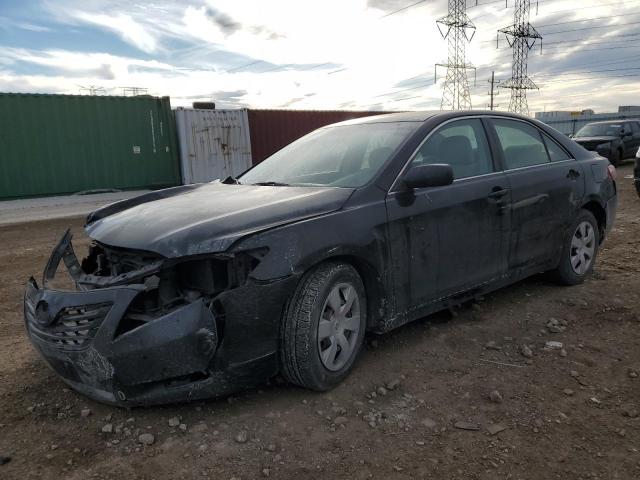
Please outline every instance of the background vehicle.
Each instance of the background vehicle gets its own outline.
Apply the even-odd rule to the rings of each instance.
[[[588,150],[595,151],[600,155],[608,158],[613,165],[617,166],[622,160],[633,157],[640,146],[640,122],[637,120],[621,120],[619,121],[611,121],[590,123],[581,128],[573,137],[574,140]]]
[[[95,243],[81,264],[74,254],[69,233],[63,237],[46,266],[42,288],[31,278],[25,297],[26,324],[31,341],[55,371],[72,387],[100,401],[123,405],[162,403],[220,395],[261,382],[280,372],[294,384],[317,390],[329,390],[347,376],[357,358],[366,331],[385,332],[416,319],[546,270],[563,284],[579,284],[593,269],[599,246],[613,225],[616,205],[615,170],[605,158],[595,156],[544,124],[516,114],[475,112],[414,112],[365,118],[324,127],[292,143],[236,179],[158,191],[104,207],[88,216],[86,230]],[[72,292],[53,291],[49,284],[62,260],[79,289]]]
[[[636,154],[634,168],[634,181],[637,192],[640,197],[640,148],[639,148]]]

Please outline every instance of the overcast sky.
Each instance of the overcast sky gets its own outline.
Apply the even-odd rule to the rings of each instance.
[[[212,0],[206,1],[0,0],[0,92],[81,93],[81,87],[101,86],[110,94],[122,94],[122,87],[146,87],[151,95],[171,95],[173,106],[186,106],[197,100],[215,100],[220,108],[373,109],[395,110],[440,108],[442,70],[438,72],[438,84],[433,84],[434,64],[446,61],[446,41],[442,39],[434,21],[447,13],[447,0]],[[640,0],[539,0],[538,9],[532,1],[531,22],[544,37],[542,52],[537,44],[529,54],[529,74],[541,89],[529,92],[530,111],[594,109],[598,112],[616,111],[618,105],[640,105]],[[511,72],[511,51],[503,37],[496,49],[496,30],[513,22],[513,0],[478,0],[468,0],[468,14],[478,29],[467,50],[468,61],[477,67],[475,87],[473,71],[469,72],[473,108],[485,108],[488,102],[488,79],[494,69],[498,79],[507,79]],[[508,107],[509,91],[501,89],[496,101],[501,109]]]

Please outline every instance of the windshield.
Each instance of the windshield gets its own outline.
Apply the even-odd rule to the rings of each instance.
[[[619,136],[621,128],[621,124],[590,124],[585,126],[576,133],[575,137],[583,137],[606,136]]]
[[[245,184],[312,186],[358,187],[368,183],[387,161],[403,140],[419,126],[420,122],[395,122],[393,123],[380,123],[360,124],[329,127],[317,130],[299,139],[272,155],[240,177],[240,183]]]

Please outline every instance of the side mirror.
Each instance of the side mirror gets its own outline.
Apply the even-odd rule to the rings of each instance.
[[[406,186],[410,188],[419,188],[445,186],[453,183],[454,177],[453,170],[451,166],[447,164],[430,164],[426,165],[420,165],[412,167],[404,176],[403,180]]]
[[[569,133],[571,134],[568,134],[568,138],[574,138],[575,135],[573,133]]]

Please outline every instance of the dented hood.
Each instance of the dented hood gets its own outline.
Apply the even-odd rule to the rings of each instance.
[[[106,245],[155,252],[167,257],[172,257],[225,251],[237,240],[246,235],[277,226],[332,212],[340,208],[352,193],[352,189],[326,187],[286,187],[243,185],[231,185],[215,182],[206,184],[183,186],[150,193],[109,205],[93,212],[87,219],[86,231],[90,237]]]

